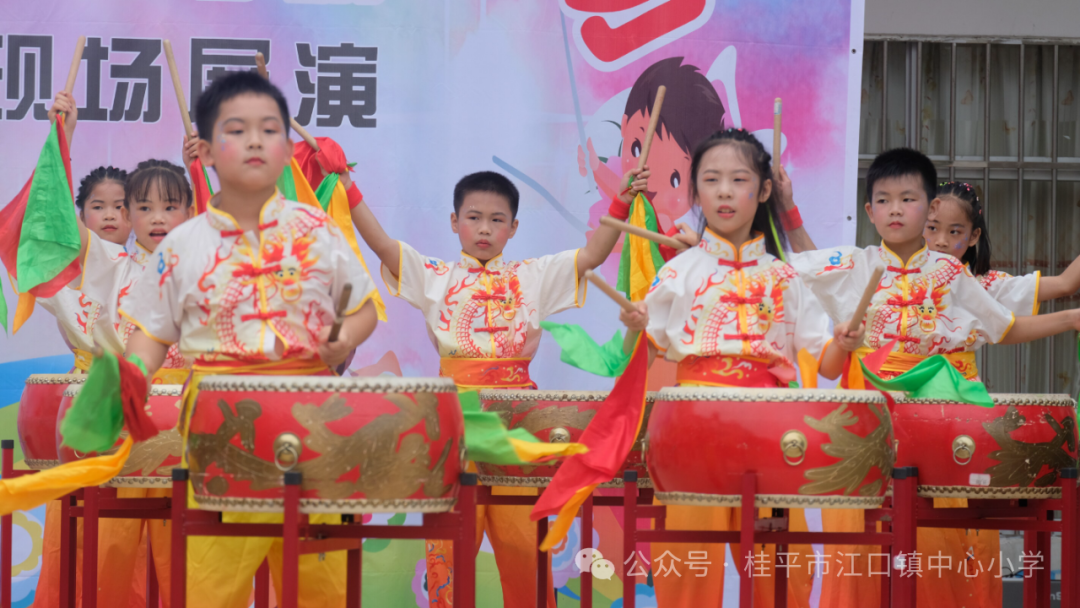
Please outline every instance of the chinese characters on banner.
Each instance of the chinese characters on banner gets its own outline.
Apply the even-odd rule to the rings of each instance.
[[[161,118],[163,57],[161,39],[88,37],[83,53],[85,89],[74,91],[79,103],[79,121],[156,123]],[[335,46],[316,46],[297,42],[295,48],[298,63],[305,69],[296,70],[292,83],[302,98],[295,118],[299,124],[329,127],[376,128],[378,48],[361,46],[348,42]],[[47,120],[47,111],[53,96],[53,37],[45,35],[10,35],[0,37],[0,46],[7,49],[7,68],[0,71],[0,78],[6,79],[6,98],[9,104],[0,114],[4,120]],[[270,64],[272,40],[193,38],[190,49],[190,107],[194,108],[198,94],[215,79],[230,70],[255,70],[255,54],[260,51]],[[112,85],[111,98],[103,86]],[[63,58],[56,68],[62,70]]]

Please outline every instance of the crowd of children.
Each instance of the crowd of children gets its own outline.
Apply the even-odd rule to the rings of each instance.
[[[880,375],[894,378],[932,355],[942,355],[968,379],[979,379],[973,353],[984,345],[1020,343],[1080,328],[1080,310],[1038,315],[1039,302],[1080,290],[1080,261],[1056,277],[1012,277],[990,269],[990,241],[982,205],[968,183],[939,184],[933,163],[919,152],[901,148],[880,154],[867,173],[865,212],[881,238],[880,246],[815,249],[801,222],[786,172],[773,173],[770,155],[756,137],[742,129],[716,130],[690,141],[684,129],[659,133],[692,154],[689,167],[664,168],[662,177],[675,199],[700,212],[701,226],[672,233],[688,247],[663,265],[645,300],[620,316],[629,329],[647,333],[651,360],[661,356],[676,365],[677,384],[695,386],[785,387],[799,378],[812,387],[819,374],[851,388],[864,386],[856,360],[882,348],[888,352]],[[153,382],[198,386],[199,378],[213,374],[330,374],[377,329],[376,285],[335,221],[320,209],[286,199],[276,184],[294,156],[286,99],[269,81],[253,73],[239,72],[216,79],[200,97],[195,107],[199,138],[184,141],[185,160],[195,156],[215,172],[220,186],[204,213],[196,215],[185,169],[162,160],[144,160],[131,172],[102,166],[84,177],[75,198],[81,240],[80,275],[70,288],[41,303],[56,319],[81,371],[88,369],[94,344],[140,359]],[[450,227],[461,241],[461,257],[446,262],[389,237],[367,205],[344,163],[315,156],[304,171],[336,174],[347,193],[353,225],[381,262],[380,272],[388,292],[419,309],[440,359],[439,373],[465,388],[535,388],[529,373],[545,317],[585,304],[585,272],[603,264],[617,243],[619,231],[600,224],[583,248],[516,262],[502,256],[518,227],[518,190],[506,176],[487,171],[467,175],[454,186]],[[276,581],[280,578],[280,541],[200,537],[189,540],[188,593],[190,605],[211,608],[247,607],[252,575],[267,557]],[[149,534],[158,581],[168,590],[168,525],[104,519],[99,606],[138,605],[137,553]],[[490,506],[479,513],[478,533],[487,532],[495,552],[506,606],[534,605],[535,587],[537,538],[526,507]],[[345,562],[340,553],[301,558],[300,606],[344,606]],[[723,593],[723,568],[713,568],[707,577],[657,581],[658,602],[662,607],[716,605]],[[613,196],[607,213],[625,221],[635,194],[650,192],[650,171],[627,155],[622,178],[605,175],[601,182]],[[1000,606],[1000,589],[947,580],[943,589],[920,590],[920,606]],[[823,582],[821,606],[877,606],[877,579],[831,576]],[[736,509],[670,506],[667,525],[675,529],[734,529],[740,520]],[[45,557],[35,606],[55,606],[58,571],[58,515],[49,504]],[[842,511],[821,512],[825,531],[861,531],[862,516]],[[635,127],[653,104],[655,87],[628,101],[623,129]],[[885,269],[864,321],[851,319],[858,297],[877,268]],[[452,583],[431,571],[427,585],[432,606],[451,606]],[[336,341],[327,340],[344,284],[353,285],[342,329]],[[77,122],[75,101],[60,92],[51,113],[63,112],[69,142]],[[452,553],[443,541],[427,541],[428,565],[439,562],[452,573]],[[809,606],[810,581],[792,578],[788,598],[799,606]],[[764,580],[757,595],[759,605],[771,605],[773,582]],[[225,514],[228,521],[271,521],[273,515]],[[656,547],[677,554],[717,545]],[[934,530],[918,542],[947,546]],[[802,512],[792,512],[792,526],[806,526]],[[529,490],[497,488],[496,494],[533,493]],[[692,68],[679,72],[689,82],[700,76]],[[132,490],[121,496],[155,495],[153,490]],[[555,608],[554,590],[548,590],[547,607]],[[662,214],[666,229],[676,214]]]

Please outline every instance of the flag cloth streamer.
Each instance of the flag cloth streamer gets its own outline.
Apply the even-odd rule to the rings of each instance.
[[[114,447],[125,424],[129,433],[115,453],[70,462],[33,474],[0,481],[0,515],[7,515],[16,510],[30,510],[81,488],[102,485],[120,473],[126,463],[134,442],[147,440],[159,432],[144,409],[147,399],[147,379],[145,367],[137,356],[128,361],[106,351],[101,357],[95,357],[83,386],[61,423],[63,444],[79,451],[104,452]]]
[[[14,280],[12,284],[19,296],[12,329],[16,333],[33,312],[36,297],[52,297],[82,272],[77,258],[81,247],[79,228],[74,211],[69,153],[62,113],[52,125],[31,177],[17,196],[0,213],[0,259]]]
[[[866,365],[865,360],[859,360],[865,378],[875,387],[884,391],[902,391],[917,399],[948,400],[985,407],[993,407],[993,402],[984,384],[966,379],[944,356],[934,355],[924,360],[911,369],[891,380],[883,380]]]
[[[562,541],[566,536],[581,506],[599,484],[608,482],[618,475],[639,433],[645,409],[648,366],[648,343],[643,334],[638,334],[631,361],[582,434],[580,441],[590,452],[566,460],[559,468],[551,482],[538,499],[530,517],[535,521],[558,513],[557,518],[539,548],[543,551],[547,551]]]
[[[621,331],[617,331],[611,340],[601,346],[580,326],[575,324],[562,324],[546,321],[540,323],[541,328],[551,333],[561,350],[560,361],[582,370],[603,377],[617,377],[623,374],[632,356],[624,351],[623,336]]]
[[[195,201],[197,214],[201,214],[205,212],[214,193],[209,178],[208,171],[197,156],[188,167],[193,180]]]
[[[137,356],[131,356],[131,362],[106,351],[99,357],[95,357],[82,388],[61,423],[60,428],[63,444],[81,452],[103,452],[113,448],[125,423],[136,442],[145,440],[157,434],[157,428],[150,420],[144,409],[147,392],[147,376],[144,364]]]
[[[467,459],[474,461],[498,465],[518,465],[550,461],[556,458],[584,453],[588,450],[580,443],[543,443],[523,428],[508,430],[497,413],[481,411],[481,405],[477,391],[465,391],[459,393],[459,399],[464,416]]]
[[[278,180],[278,188],[287,199],[317,206],[325,211],[341,230],[350,247],[366,271],[368,269],[357,240],[347,194],[336,173],[332,173],[324,179],[318,164],[314,162],[315,154],[306,142],[302,141],[295,144],[293,157]],[[386,305],[377,291],[372,297],[379,320],[386,322]],[[337,146],[330,138],[315,138],[321,146]],[[312,187],[313,183],[317,184],[317,190]]]
[[[647,239],[626,233],[621,257],[618,278],[616,287],[633,302],[643,301],[659,270],[665,263],[657,244]],[[659,233],[657,219],[652,204],[639,192],[632,201],[628,224]]]

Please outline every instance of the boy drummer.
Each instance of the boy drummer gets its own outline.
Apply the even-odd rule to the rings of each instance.
[[[205,213],[176,228],[156,247],[155,258],[120,313],[138,327],[128,342],[127,354],[140,357],[151,374],[163,363],[168,346],[176,342],[187,359],[194,361],[190,387],[197,388],[200,376],[212,374],[326,375],[373,332],[376,322],[374,284],[333,222],[321,209],[284,199],[274,184],[294,152],[288,134],[289,116],[286,101],[279,90],[258,74],[239,72],[219,78],[201,95],[196,107],[201,160],[216,171],[222,187]],[[189,540],[188,605],[212,608],[246,608],[252,576],[268,553],[276,564],[275,581],[280,580],[280,540],[201,537]],[[344,606],[345,573],[344,554],[338,551],[320,561],[316,555],[300,559],[300,607]],[[354,286],[338,341],[327,342],[336,304],[347,281]],[[254,521],[258,516],[224,514],[228,521]],[[194,398],[189,389],[185,402],[188,413]]]
[[[455,185],[450,227],[459,237],[462,250],[458,262],[448,262],[422,255],[407,244],[390,238],[362,199],[352,209],[353,220],[364,240],[382,261],[382,275],[390,292],[422,311],[433,343],[440,355],[440,375],[452,377],[460,388],[535,388],[529,374],[529,363],[536,352],[542,332],[539,322],[548,316],[585,303],[584,272],[600,265],[612,251],[620,233],[605,225],[596,230],[584,248],[519,262],[503,260],[503,249],[517,231],[518,190],[508,178],[496,172],[480,172],[465,176]],[[486,529],[493,546],[502,584],[504,606],[533,606],[537,595],[533,573],[537,570],[535,526],[529,521],[529,506],[488,506],[477,531]],[[632,185],[612,202],[611,214],[625,221],[633,197],[647,188],[648,168],[628,172],[624,184],[632,178]],[[530,489],[496,488],[498,494],[535,493]],[[428,584],[433,604],[439,601],[440,585]],[[547,589],[547,607],[555,607],[554,589]],[[347,189],[352,182],[345,171],[339,175]],[[429,545],[429,550],[439,551],[438,545]],[[451,552],[442,549],[446,560]]]

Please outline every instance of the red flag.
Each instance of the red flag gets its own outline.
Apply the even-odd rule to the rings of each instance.
[[[561,465],[551,482],[539,498],[531,514],[533,521],[558,513],[558,517],[540,548],[545,551],[557,544],[564,538],[580,506],[599,484],[611,481],[621,470],[639,432],[645,408],[648,367],[648,344],[642,333],[638,338],[630,363],[583,433],[579,441],[588,448],[589,452],[572,456]]]
[[[197,214],[205,213],[213,193],[206,170],[202,163],[200,158],[196,157],[189,166],[189,170],[193,180],[195,201]]]

